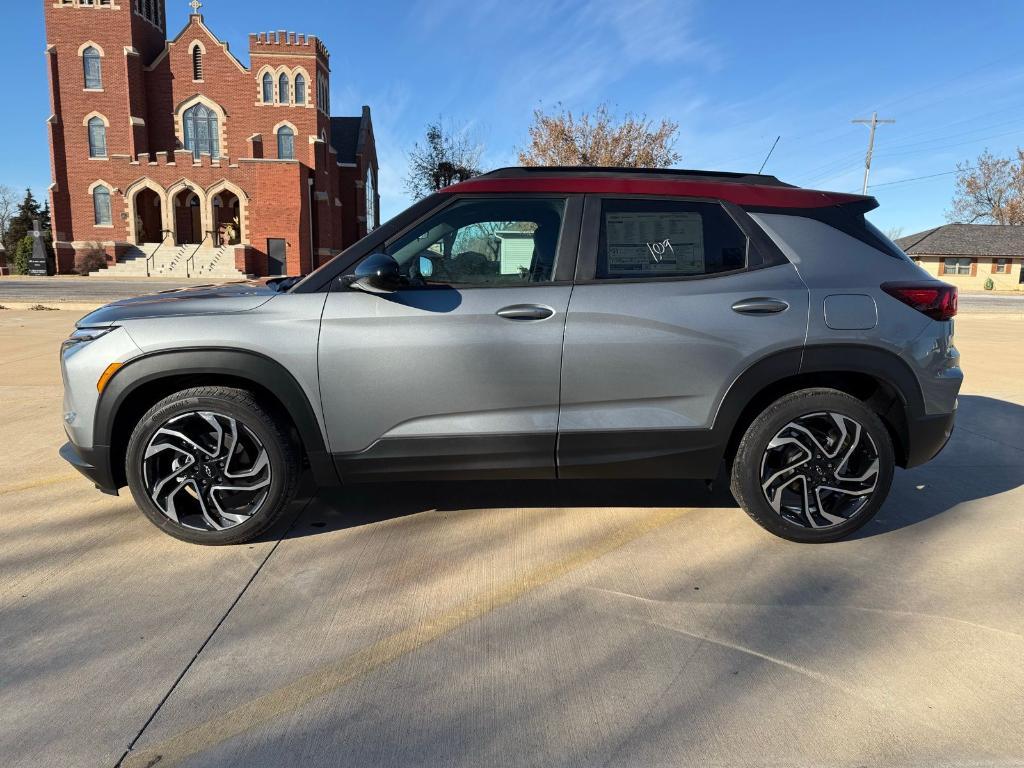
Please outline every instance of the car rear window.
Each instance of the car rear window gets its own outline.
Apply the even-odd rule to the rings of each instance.
[[[601,225],[596,278],[601,279],[647,279],[693,277],[737,270],[746,267],[747,238],[720,204],[683,201],[638,199],[604,200],[602,206]]]

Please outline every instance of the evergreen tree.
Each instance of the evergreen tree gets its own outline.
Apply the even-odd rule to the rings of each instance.
[[[41,231],[46,232],[48,236],[47,238],[48,242],[51,238],[52,225],[51,218],[51,214],[48,200],[44,202],[44,206],[40,216],[41,226]]]
[[[8,253],[12,254],[16,252],[18,246],[22,241],[33,229],[33,220],[42,218],[42,211],[30,189],[26,189],[26,196],[20,205],[16,214],[10,221],[4,236],[4,246]]]

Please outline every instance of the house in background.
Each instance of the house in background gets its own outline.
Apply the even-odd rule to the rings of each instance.
[[[377,162],[369,109],[352,118],[331,118],[330,54],[319,38],[285,31],[249,35],[248,67],[206,26],[196,1],[187,24],[175,37],[167,39],[165,0],[46,0],[45,11],[52,114],[49,119],[53,181],[50,193],[58,271],[70,272],[99,249],[126,274],[148,274],[151,262],[176,275],[303,274],[312,270],[377,226],[379,208]]]
[[[1024,226],[976,224],[949,224],[895,240],[896,244],[930,274],[964,289],[984,289],[987,280],[991,279],[996,290],[1024,290]]]

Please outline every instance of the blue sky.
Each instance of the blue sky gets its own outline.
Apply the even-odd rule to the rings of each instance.
[[[332,53],[332,103],[335,114],[357,114],[362,103],[372,107],[382,169],[380,183],[384,218],[397,213],[408,203],[402,184],[409,150],[429,121],[441,115],[463,126],[484,148],[485,167],[514,164],[535,107],[589,109],[604,101],[615,109],[674,119],[680,124],[681,167],[756,171],[777,135],[783,137],[765,170],[793,184],[859,192],[868,130],[849,121],[876,111],[898,123],[879,128],[871,190],[883,205],[871,218],[882,228],[901,227],[904,235],[943,223],[955,182],[952,174],[906,183],[893,182],[948,172],[986,148],[1006,156],[1024,143],[1024,2],[920,2],[693,2],[681,0],[426,0],[360,2],[300,0],[288,3],[248,0],[242,15],[237,0],[206,0],[203,11],[208,24],[247,65],[247,33],[282,28],[320,35]],[[45,45],[41,3],[6,3],[3,13],[9,32],[2,55],[23,77],[17,104],[5,99],[0,127],[0,182],[45,194],[50,178],[45,119],[49,111],[43,52]],[[186,23],[187,1],[169,0],[168,17],[172,36]]]

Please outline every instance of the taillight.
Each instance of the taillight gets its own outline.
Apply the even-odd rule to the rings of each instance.
[[[956,286],[938,282],[922,282],[894,283],[890,282],[881,285],[882,290],[896,299],[933,319],[942,321],[951,319],[957,314],[958,304],[958,290]]]

